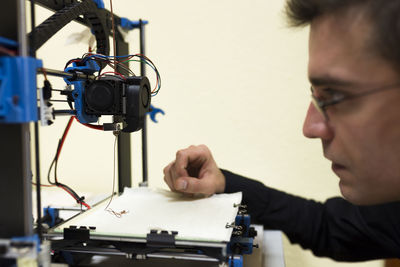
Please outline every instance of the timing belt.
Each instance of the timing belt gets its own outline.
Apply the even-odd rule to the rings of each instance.
[[[95,35],[97,43],[97,53],[108,55],[110,50],[108,37],[109,35],[109,27],[107,27],[107,17],[106,13],[99,9],[92,0],[84,0],[80,2],[77,1],[59,10],[34,29],[29,35],[30,41],[30,47],[35,51],[41,47],[46,42],[60,30],[69,23],[83,14],[85,20],[87,20],[91,27],[92,33]],[[34,40],[32,37],[34,34]]]

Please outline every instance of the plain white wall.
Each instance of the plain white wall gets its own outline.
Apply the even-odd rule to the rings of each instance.
[[[302,135],[302,123],[310,98],[309,85],[306,74],[308,29],[287,29],[282,10],[285,1],[265,1],[213,0],[193,1],[175,0],[165,1],[149,0],[145,1],[113,0],[115,14],[135,20],[141,18],[151,21],[146,28],[147,54],[156,64],[161,74],[163,85],[159,94],[152,99],[152,103],[166,112],[165,116],[158,115],[159,124],[149,122],[148,137],[150,187],[165,187],[162,172],[163,167],[173,160],[176,151],[192,144],[207,144],[213,152],[219,166],[261,181],[270,186],[295,194],[322,201],[329,197],[339,195],[337,178],[331,173],[329,163],[323,159],[319,140],[306,140]],[[95,131],[74,123],[63,149],[59,165],[59,179],[81,192],[107,193],[112,190],[113,134]],[[80,56],[87,51],[87,43],[67,45],[66,40],[72,33],[81,32],[85,28],[72,22],[39,50],[38,56],[43,59],[46,68],[62,69],[67,60]],[[42,177],[46,176],[48,167],[54,155],[57,143],[68,118],[58,118],[53,126],[41,129],[41,155]],[[357,266],[356,264],[336,263],[330,260],[318,258],[285,240],[286,263],[288,267],[303,266]],[[132,138],[132,155],[133,183],[136,187],[141,178],[140,133],[133,133]],[[138,32],[134,31],[126,37],[131,45],[131,53],[138,53]],[[38,22],[52,14],[38,7]],[[51,78],[54,88],[62,88],[64,84],[62,80]],[[382,262],[376,261],[357,265],[360,266],[382,266]],[[153,70],[147,69],[149,76],[154,85]],[[66,104],[57,104],[57,108],[66,108]],[[133,71],[139,72],[136,64]],[[110,1],[105,1],[107,9]]]

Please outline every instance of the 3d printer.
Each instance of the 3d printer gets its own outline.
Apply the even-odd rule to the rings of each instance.
[[[119,190],[131,186],[130,161],[130,140],[129,133],[145,128],[145,116],[150,111],[151,96],[157,94],[161,85],[158,71],[154,64],[144,54],[144,29],[145,21],[131,21],[125,18],[121,18],[106,10],[101,0],[31,0],[31,7],[38,3],[56,13],[26,35],[25,20],[25,0],[6,0],[7,10],[1,10],[0,22],[5,26],[0,31],[0,109],[0,147],[9,154],[0,153],[0,198],[10,204],[4,212],[14,216],[3,216],[0,220],[0,258],[7,263],[19,257],[18,248],[30,248],[28,256],[34,259],[43,237],[43,230],[38,222],[38,239],[35,238],[33,227],[31,197],[30,122],[35,122],[36,184],[40,184],[39,162],[37,132],[39,119],[44,125],[49,125],[56,115],[69,114],[85,125],[111,131],[118,135],[119,181]],[[91,234],[90,229],[68,229],[61,235],[56,236],[60,240],[51,242],[54,254],[70,251],[83,254],[100,254],[115,253],[121,255],[133,255],[181,258],[209,261],[228,262],[232,266],[241,266],[240,255],[252,252],[254,232],[251,230],[249,218],[242,209],[235,223],[227,226],[235,230],[231,242],[199,242],[191,240],[175,241],[176,233],[161,231],[150,232],[146,238],[99,237]],[[63,71],[44,69],[41,62],[35,58],[35,51],[39,48],[59,30],[73,20],[89,27],[96,38],[98,51],[85,53],[84,56],[68,61]],[[62,77],[68,85],[62,92],[70,106],[70,110],[53,110],[51,103],[51,84],[46,80],[42,89],[37,93],[36,78],[37,73]],[[121,29],[129,30],[139,28],[141,49],[140,53],[131,55],[128,52],[128,45],[122,37]],[[157,75],[157,83],[154,89],[150,90],[150,83],[144,74],[145,63],[154,69]],[[131,73],[126,63],[135,58],[141,62],[142,76],[136,76]],[[93,125],[101,115],[113,115],[113,122],[100,125]],[[109,56],[109,36],[115,39],[115,56]],[[41,218],[40,186],[37,186],[38,214]],[[114,68],[113,72],[101,72],[107,64]],[[147,167],[145,162],[143,180],[147,180]],[[34,10],[30,16],[34,26]],[[76,200],[82,204],[84,200],[76,196]],[[38,109],[37,98],[41,101]],[[66,186],[67,191],[73,192]],[[51,239],[55,236],[47,235]]]

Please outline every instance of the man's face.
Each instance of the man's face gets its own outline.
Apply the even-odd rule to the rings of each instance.
[[[328,119],[318,112],[311,103],[304,123],[303,132],[306,137],[321,139],[325,157],[332,162],[332,169],[340,179],[339,186],[344,197],[352,203],[361,205],[387,202],[400,200],[400,85],[393,89],[349,100],[326,108]],[[309,47],[309,77],[314,89],[314,96],[322,98],[330,97],[336,94],[354,95],[372,89],[400,83],[399,75],[390,63],[381,58],[368,47],[371,43],[368,38],[373,34],[369,23],[360,13],[350,12],[345,16],[332,15],[325,15],[314,20],[311,25]]]

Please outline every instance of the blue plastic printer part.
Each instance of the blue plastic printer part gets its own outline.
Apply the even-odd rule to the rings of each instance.
[[[237,215],[235,219],[235,225],[244,225],[245,227],[245,233],[244,231],[243,236],[247,237],[249,235],[249,231],[251,222],[250,215],[246,214],[241,214],[243,215]]]
[[[252,254],[253,250],[253,248],[254,238],[250,237],[249,236],[249,231],[251,222],[251,218],[250,215],[246,214],[240,214],[236,216],[235,221],[235,225],[239,225],[244,227],[244,231],[241,236],[231,238],[230,243],[231,244],[237,243],[241,245],[242,249],[242,254]],[[227,251],[228,254],[232,254],[230,247],[228,244]]]
[[[18,48],[18,42],[15,41],[7,38],[3,37],[0,36],[0,45],[10,48]]]
[[[253,250],[254,238],[246,237],[232,237],[227,247],[227,254],[229,255],[233,254],[236,255],[234,251],[231,250],[231,245],[234,244],[240,244],[241,250],[241,254],[252,254],[253,252]]]
[[[228,262],[228,266],[231,267],[243,267],[243,256],[239,255],[235,255],[235,257],[231,258],[229,258]]]
[[[38,119],[37,92],[37,84],[36,77],[38,68],[42,67],[42,61],[29,57],[14,57],[2,56],[0,59],[0,123],[25,123],[39,120]]]
[[[140,21],[132,21],[127,18],[121,18],[121,22],[120,25],[123,29],[128,30],[132,30],[140,27]],[[145,25],[149,23],[147,20],[142,20],[142,24]]]
[[[248,254],[252,254],[253,250],[254,238],[249,236],[250,222],[250,215],[246,214],[238,214],[235,219],[235,226],[243,226],[243,233],[239,236],[233,236],[230,241],[227,245],[227,254],[229,259],[228,266],[241,267],[243,266],[243,256],[241,255]],[[240,252],[236,251],[237,248],[240,248]]]
[[[160,114],[165,115],[165,112],[161,109],[157,108],[152,105],[151,104],[150,112],[148,112],[149,115],[151,119],[154,123],[158,123],[157,118],[156,120],[156,116],[158,113],[162,113]]]
[[[95,1],[95,3],[99,9],[104,9],[105,7],[103,0],[93,0],[94,3]]]
[[[78,80],[70,81],[69,78],[64,78],[64,80],[67,84],[75,86],[73,92],[72,90],[72,94],[74,101],[74,107],[76,111],[76,116],[78,120],[82,123],[92,123],[98,121],[98,116],[94,115],[90,115],[85,112],[84,107],[84,100],[85,80]],[[100,70],[100,66],[92,59],[88,59],[83,66],[79,66],[74,62],[72,67],[66,68],[64,72],[70,72],[72,73],[77,71],[82,72],[89,75],[92,75]]]
[[[49,227],[54,227],[56,225],[56,221],[59,216],[59,210],[54,208],[48,207],[43,209],[44,212],[43,213],[46,218],[47,215],[50,219],[51,218],[49,223]]]

